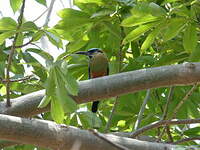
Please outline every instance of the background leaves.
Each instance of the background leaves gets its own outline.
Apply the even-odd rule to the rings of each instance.
[[[121,72],[131,71],[151,67],[183,63],[190,61],[200,61],[200,6],[199,1],[195,0],[182,1],[176,0],[142,0],[138,1],[132,0],[73,0],[75,7],[61,9],[58,13],[60,19],[54,27],[40,27],[35,22],[24,19],[21,28],[17,29],[18,23],[14,18],[6,17],[1,17],[0,22],[0,78],[4,79],[8,56],[11,48],[10,41],[13,41],[15,34],[20,33],[17,42],[17,47],[30,41],[27,47],[20,47],[16,49],[11,68],[12,79],[17,79],[26,77],[29,71],[33,76],[31,79],[11,84],[11,96],[12,98],[46,88],[46,96],[41,102],[39,107],[51,106],[51,113],[46,113],[41,117],[44,119],[54,120],[59,123],[63,123],[80,127],[85,129],[97,127],[99,131],[104,131],[112,108],[114,103],[113,99],[101,101],[98,114],[91,113],[91,103],[78,105],[69,95],[78,95],[78,81],[88,79],[88,59],[83,56],[75,55],[75,51],[84,51],[93,48],[101,48],[107,55],[109,60],[110,74],[118,73],[120,67]],[[110,126],[110,131],[131,132],[135,123],[141,106],[146,93],[144,90],[139,92],[125,95],[119,97],[119,101]],[[163,88],[153,89],[143,115],[143,119],[140,126],[147,125],[162,118],[163,113],[163,109],[166,104],[169,88]],[[199,95],[200,89],[197,88],[182,107],[177,116],[178,119],[195,118],[200,115]],[[198,135],[199,124],[195,127],[189,126],[180,126],[172,127],[171,130],[174,138],[178,141],[181,137],[193,136]],[[168,116],[172,115],[173,110],[191,87],[185,86],[183,87],[175,87],[171,104],[169,106],[169,112]],[[56,58],[42,47],[39,46],[40,39],[45,36],[54,45],[59,49],[64,49],[64,52]],[[10,5],[14,13],[18,12],[22,4],[22,0],[10,0]],[[0,89],[1,101],[5,96],[5,84],[0,83]],[[159,131],[156,129],[145,134],[155,137]],[[40,4],[47,6],[46,0],[35,0]],[[162,138],[163,141],[168,141],[166,134]],[[195,143],[189,142],[188,145]]]

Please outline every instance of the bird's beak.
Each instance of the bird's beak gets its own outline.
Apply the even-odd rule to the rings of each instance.
[[[86,51],[80,51],[75,53],[76,54],[87,55],[88,57],[88,52]]]

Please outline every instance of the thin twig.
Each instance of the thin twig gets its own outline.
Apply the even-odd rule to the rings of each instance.
[[[136,121],[135,126],[134,126],[132,131],[135,130],[137,130],[139,127],[142,120],[144,111],[147,103],[150,98],[150,95],[151,91],[149,88],[146,93],[145,100],[144,98],[143,103],[140,109],[137,120]]]
[[[30,44],[32,44],[33,40],[32,38],[31,40],[24,44],[20,45],[14,46],[15,50],[17,48],[21,48],[26,46]],[[7,48],[12,48],[12,46],[8,46]]]
[[[174,112],[172,116],[172,119],[176,118],[176,115],[178,111],[180,108],[189,97],[189,95],[190,97],[195,89],[196,89],[197,85],[198,84],[194,84],[193,86],[188,92],[185,96],[179,103],[174,110]],[[160,134],[158,139],[160,140],[164,134],[166,130],[168,134],[168,136],[171,142],[173,142],[173,140],[171,134],[169,136],[170,131],[169,133],[170,130],[169,127],[165,126],[161,133],[162,134]],[[167,117],[163,116],[163,120],[166,119],[166,118]],[[165,111],[164,114],[165,115]]]
[[[73,6],[73,1],[71,0],[69,0],[69,8],[72,8]]]
[[[48,26],[50,15],[51,17],[51,12],[52,12],[55,0],[51,0],[51,1],[48,11],[45,22],[43,26]]]
[[[104,132],[107,133],[110,127],[110,126],[112,119],[113,116],[118,104],[118,101],[119,97],[116,97],[115,99],[114,106],[112,108],[111,112],[109,116],[108,122],[107,122]]]
[[[60,0],[60,2],[63,8],[65,8],[65,6],[62,0]],[[71,8],[71,7],[70,6],[70,8]]]
[[[171,125],[186,124],[191,124],[200,123],[200,118],[198,119],[184,119],[176,120],[178,119],[170,120],[164,120],[156,122],[153,123],[143,127],[132,133],[130,137],[134,138],[139,135],[143,133],[148,130],[155,128],[157,128],[164,125]]]
[[[50,18],[53,8],[55,1],[56,0],[51,0],[51,1],[48,11],[45,21],[43,27],[49,26],[48,25]],[[46,44],[46,41],[43,35],[40,40],[41,44],[41,47],[45,49],[46,49],[46,45],[48,47]]]
[[[172,99],[172,98],[174,91],[174,87],[172,87],[174,86],[170,87],[169,93],[167,99],[166,105],[165,105],[163,114],[162,119],[162,120],[166,120],[168,112],[169,105]]]
[[[49,9],[49,6],[45,11],[40,14],[42,15],[40,15],[31,22],[35,22],[43,16]]]
[[[129,150],[129,149],[123,146],[113,142],[108,139],[94,130],[89,130],[92,134],[101,139],[110,144],[116,148],[120,150]]]
[[[170,126],[166,126],[165,129],[166,127],[166,132],[168,136],[169,140],[169,141],[173,142],[174,141],[170,130]]]
[[[161,102],[161,100],[159,96],[157,88],[156,90],[155,88],[154,93],[155,97],[157,98],[158,104],[160,108],[161,112],[163,112],[163,108]]]
[[[3,17],[3,14],[0,10],[0,16]]]
[[[30,78],[34,76],[32,75],[27,76],[22,78],[16,79],[9,79],[9,82],[17,82],[29,80],[32,79]],[[8,81],[5,79],[0,79],[1,84],[2,83],[6,83]]]
[[[13,44],[11,48],[11,51],[8,58],[8,62],[6,70],[6,90],[7,104],[6,102],[7,107],[10,107],[11,106],[10,99],[10,68],[12,63],[12,59],[15,51],[15,48],[18,36],[19,36],[19,32],[18,34],[17,32],[14,38]],[[25,4],[25,0],[23,0],[22,6],[21,8],[20,15],[18,19],[18,25],[17,29],[21,29],[20,28],[22,24],[22,21],[24,12]]]
[[[176,118],[177,113],[180,108],[185,102],[192,94],[196,88],[198,84],[194,84],[193,86],[188,92],[185,96],[179,103],[174,110],[174,112],[172,116],[172,119]]]
[[[33,41],[33,37],[31,40],[26,43],[21,45],[15,46],[15,48],[21,48],[26,46],[32,43]]]
[[[166,120],[167,118],[168,110],[170,102],[171,102],[174,91],[174,87],[172,87],[174,86],[170,87],[169,93],[167,99],[166,106],[165,104],[163,115],[161,120]],[[160,141],[166,130],[167,132],[165,133],[167,133],[170,140],[171,141],[173,141],[173,139],[170,132],[170,127],[169,126],[165,126],[164,128],[159,135],[158,140],[159,141]]]
[[[196,137],[194,137],[186,138],[179,140],[175,142],[168,142],[168,143],[172,144],[176,144],[174,145],[179,144],[186,142],[197,140],[200,140],[200,136]]]

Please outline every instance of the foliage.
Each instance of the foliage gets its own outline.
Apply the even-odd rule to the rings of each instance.
[[[33,44],[30,48],[25,47],[16,49],[11,68],[12,75],[12,79],[16,79],[25,77],[27,70],[31,70],[34,77],[27,81],[11,83],[11,97],[13,98],[42,89],[46,88],[46,96],[41,102],[39,107],[44,107],[51,103],[51,116],[48,112],[43,115],[43,119],[52,119],[59,123],[64,123],[70,125],[78,126],[86,129],[94,127],[94,122],[99,131],[104,131],[110,112],[113,106],[114,100],[111,99],[101,102],[98,115],[90,112],[91,104],[82,104],[77,106],[76,102],[68,95],[77,95],[78,91],[78,85],[76,80],[83,80],[87,79],[87,58],[73,54],[75,51],[86,50],[96,47],[103,49],[110,61],[110,74],[135,70],[150,67],[181,63],[191,61],[200,61],[200,4],[198,0],[127,0],[74,0],[74,4],[78,9],[67,8],[60,10],[58,13],[60,20],[53,28],[45,27],[39,27],[33,22],[24,20],[21,28],[17,28],[18,22],[12,18],[6,17],[0,18],[0,78],[5,78],[5,70],[7,63],[7,59],[11,47],[6,45],[7,41],[12,40],[15,34],[19,33],[17,41],[17,46],[21,45],[28,39],[32,39],[31,43],[36,43],[45,35],[51,43],[59,48],[65,47],[65,52],[55,59],[41,48],[35,47]],[[111,123],[110,130],[115,131],[131,131],[135,123],[143,100],[145,96],[146,92],[142,91],[137,93],[121,96]],[[144,112],[141,127],[161,119],[169,90],[169,88],[151,89],[151,95]],[[177,119],[196,118],[200,115],[199,111],[200,107],[198,100],[200,95],[200,90],[198,87],[178,113]],[[178,140],[182,138],[197,135],[199,127],[179,126],[171,128],[174,139]],[[167,116],[169,118],[172,116],[173,110],[191,87],[175,87],[174,93],[169,108]],[[18,12],[23,0],[10,0],[10,4],[13,12]],[[0,91],[1,99],[5,98],[6,94],[5,89],[5,84],[0,83]],[[145,133],[145,134],[156,137],[159,129],[155,129]],[[46,61],[44,64],[33,56],[36,54]],[[39,3],[46,6],[46,0],[35,0]],[[164,135],[163,140],[168,141],[168,136]],[[65,40],[69,41],[66,45],[62,44]],[[186,144],[195,144],[189,142]]]

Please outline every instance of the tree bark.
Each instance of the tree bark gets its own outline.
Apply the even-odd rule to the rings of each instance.
[[[90,131],[86,130],[82,130],[75,127],[57,124],[51,121],[42,120],[34,119],[28,119],[0,114],[0,139],[5,140],[26,144],[30,144],[41,147],[44,147],[56,150],[68,150],[73,148],[83,150],[93,149],[98,150],[106,149],[113,150],[119,149],[108,142],[111,142],[120,145],[129,149],[138,150],[169,150],[173,148],[178,147],[176,146],[167,144],[155,143],[140,141],[133,139],[106,134],[100,134],[107,140],[104,140],[95,135]]]
[[[97,100],[113,97],[124,94],[131,93],[147,89],[154,88],[173,86],[190,85],[195,83],[200,82],[200,63],[186,63],[184,64],[174,65],[150,68],[133,71],[121,73],[113,75],[92,79],[79,82],[79,91],[78,96],[73,96],[74,100],[78,103],[84,103]],[[27,117],[41,113],[49,110],[49,107],[44,108],[40,109],[37,107],[44,95],[46,91],[43,90],[25,95],[11,100],[13,106],[9,108],[5,106],[5,102],[0,102],[0,114],[7,114],[16,116],[20,116]]]

